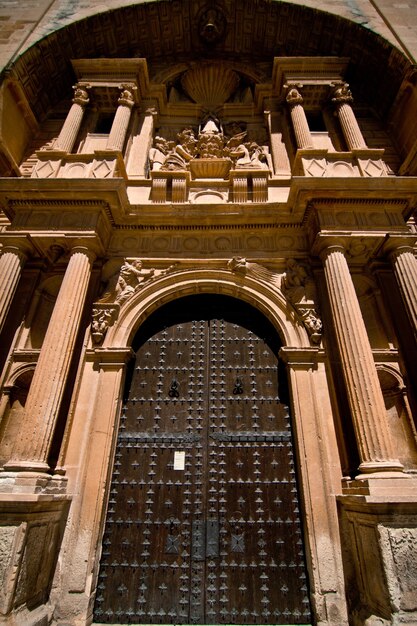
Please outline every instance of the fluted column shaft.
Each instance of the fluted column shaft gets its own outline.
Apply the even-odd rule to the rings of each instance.
[[[47,471],[49,467],[47,461],[51,442],[67,378],[86,297],[94,256],[87,248],[74,246],[46,333],[30,388],[25,409],[25,419],[11,458],[6,469],[36,471]]]
[[[353,110],[351,106],[353,99],[350,91],[347,85],[341,85],[336,88],[332,100],[336,107],[337,114],[339,119],[342,131],[346,141],[347,146],[349,150],[360,149],[366,149],[367,147]]]
[[[22,269],[27,259],[26,253],[16,246],[7,246],[3,248],[0,258],[0,332],[2,331],[6,317],[15,293],[21,274]]]
[[[107,143],[107,149],[121,151],[123,148],[129,124],[132,108],[134,104],[133,89],[132,87],[128,88],[126,87],[123,91],[118,101],[118,106]]]
[[[417,260],[415,256],[413,248],[409,245],[401,245],[391,250],[389,257],[393,267],[394,273],[400,289],[407,312],[413,328],[414,334],[417,340]]]
[[[361,461],[359,470],[366,474],[378,472],[399,471],[403,469],[401,463],[395,458],[386,423],[386,410],[369,341],[343,247],[339,245],[330,245],[321,252],[331,308],[351,412]]]
[[[314,148],[308,123],[304,109],[302,105],[303,99],[301,95],[297,89],[291,88],[287,95],[286,100],[290,108],[290,113],[297,146],[300,149],[307,149]]]
[[[58,137],[54,145],[54,149],[65,152],[71,152],[75,143],[78,133],[80,129],[85,109],[89,102],[88,94],[86,88],[78,86],[76,85],[73,103],[62,128]]]

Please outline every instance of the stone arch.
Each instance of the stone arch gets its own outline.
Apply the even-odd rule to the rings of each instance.
[[[17,366],[10,375],[6,385],[4,387],[5,392],[4,397],[7,401],[2,403],[0,410],[0,466],[3,466],[10,458],[13,451],[13,447],[18,435],[23,420],[26,401],[36,364],[37,363],[25,363]]]
[[[161,278],[138,292],[122,308],[117,321],[109,331],[102,347],[128,347],[142,322],[161,305],[183,296],[204,293],[210,293],[228,295],[245,301],[260,311],[270,320],[280,337],[284,346],[299,348],[308,348],[310,344],[306,330],[294,309],[289,309],[289,304],[279,289],[259,282],[251,277],[243,279],[227,271],[203,270],[190,270]]]
[[[382,391],[386,410],[386,417],[392,440],[395,446],[397,455],[400,460],[406,469],[415,471],[417,468],[417,432],[410,408],[407,393],[407,389],[401,374],[395,366],[386,364],[377,364],[377,371]]]
[[[102,347],[87,350],[83,367],[84,373],[77,393],[81,401],[74,414],[71,429],[76,435],[68,437],[61,460],[67,471],[69,486],[80,480],[85,491],[91,495],[94,506],[85,508],[79,498],[72,508],[67,543],[71,545],[69,571],[77,571],[77,576],[83,576],[88,592],[77,600],[80,614],[87,614],[89,602],[97,584],[99,553],[97,549],[102,537],[115,442],[123,403],[122,392],[126,379],[126,365],[132,356],[132,342],[141,324],[161,306],[182,297],[207,293],[220,294],[243,300],[254,307],[269,319],[283,344],[281,355],[286,363],[294,424],[294,437],[299,461],[300,493],[305,512],[307,564],[310,575],[311,595],[317,622],[330,623],[324,613],[323,599],[328,593],[328,580],[332,590],[330,606],[335,618],[332,623],[344,624],[346,611],[342,581],[340,575],[341,567],[335,512],[326,505],[327,491],[338,473],[338,451],[333,427],[326,369],[318,348],[311,346],[308,334],[294,309],[289,305],[278,287],[263,280],[225,270],[190,269],[170,273],[155,280],[143,288],[122,306],[115,324],[109,328]],[[88,550],[89,557],[86,561],[86,542],[95,547]],[[68,597],[73,611],[74,595],[70,593]],[[77,528],[85,528],[85,534],[80,538]]]

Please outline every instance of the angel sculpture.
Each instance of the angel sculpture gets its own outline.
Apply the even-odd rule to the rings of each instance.
[[[133,294],[152,280],[169,272],[175,267],[175,264],[170,266],[166,269],[158,270],[154,268],[144,269],[141,259],[135,259],[131,261],[125,259],[120,269],[119,273],[113,275],[110,279],[105,292],[98,302],[102,303],[107,302],[114,302],[121,305],[133,295]]]
[[[257,263],[248,262],[246,258],[240,257],[234,257],[227,264],[228,269],[234,273],[240,274],[258,279],[271,284],[275,287],[279,289],[281,288],[281,278],[279,274],[271,271]]]

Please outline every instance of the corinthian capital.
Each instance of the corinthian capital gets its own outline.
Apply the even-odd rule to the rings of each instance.
[[[135,103],[134,93],[137,89],[136,85],[130,84],[123,84],[121,87],[121,92],[120,96],[118,100],[118,104],[121,105],[127,106],[131,108]]]
[[[343,83],[335,86],[332,95],[332,101],[336,104],[353,103],[353,98],[351,92],[347,83]]]
[[[88,87],[87,85],[83,85],[77,84],[73,86],[74,92],[74,97],[72,101],[74,103],[84,107],[88,105],[89,101],[88,90],[87,92]]]
[[[301,94],[297,88],[295,87],[291,87],[288,92],[286,98],[287,103],[290,105],[302,104],[303,102],[303,98]]]

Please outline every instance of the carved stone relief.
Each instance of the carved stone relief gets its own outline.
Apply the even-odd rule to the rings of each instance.
[[[294,307],[302,319],[310,338],[313,343],[320,343],[322,332],[322,323],[316,309],[316,291],[314,281],[310,276],[307,267],[292,259],[287,261],[287,271],[281,276],[265,268],[260,264],[249,262],[244,258],[240,257],[234,257],[228,263],[228,269],[235,273],[240,274],[244,276],[248,275],[256,279],[268,282],[281,290],[288,300]]]
[[[403,527],[399,528],[393,527],[381,527],[380,529],[382,544],[382,552],[390,573],[388,577],[391,598],[397,611],[413,612],[417,610],[417,528],[409,523],[405,520]],[[390,580],[395,581],[395,585],[390,584]]]
[[[287,262],[287,268],[282,280],[282,291],[287,298],[293,305],[301,317],[312,342],[317,344],[321,342],[322,327],[322,323],[316,308],[317,296],[314,282],[307,267],[290,258]]]
[[[268,145],[259,145],[256,140],[249,139],[247,130],[241,128],[246,125],[229,124],[225,131],[219,120],[213,116],[209,116],[200,126],[198,131],[191,127],[183,128],[176,136],[174,141],[157,135],[149,154],[150,165],[153,172],[186,171],[191,171],[194,178],[225,178],[231,168],[236,169],[255,169],[268,170],[270,159]]]
[[[125,258],[122,265],[118,271],[111,275],[100,298],[94,305],[92,313],[91,332],[92,338],[94,343],[98,344],[103,341],[109,327],[113,325],[118,316],[120,306],[128,300],[138,291],[159,277],[163,276],[170,272],[175,268],[174,264],[165,269],[145,268],[141,259],[137,259]]]

